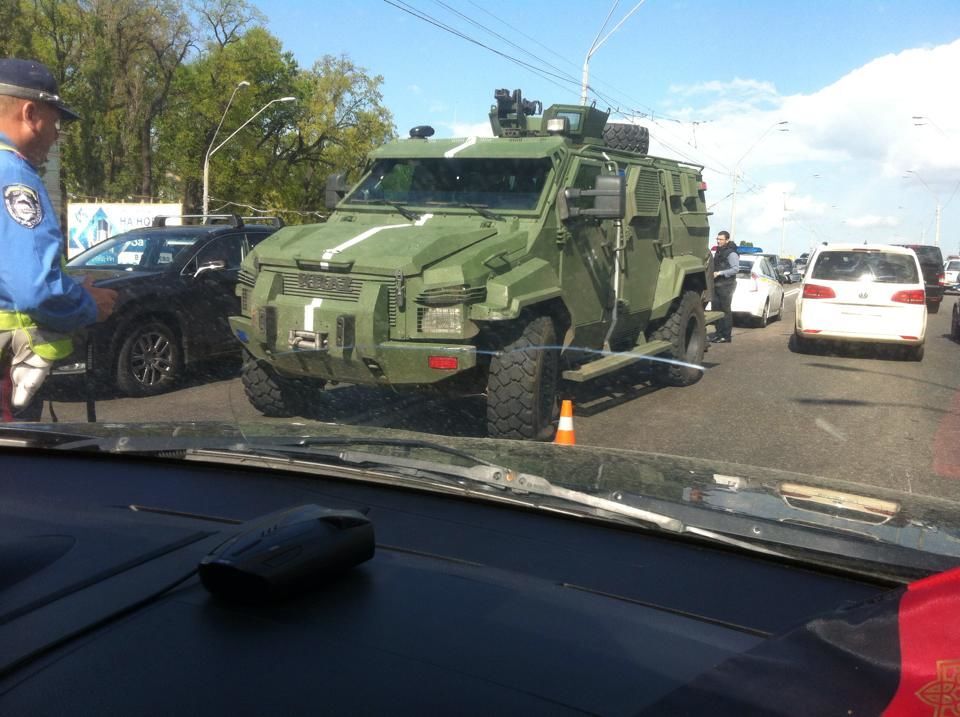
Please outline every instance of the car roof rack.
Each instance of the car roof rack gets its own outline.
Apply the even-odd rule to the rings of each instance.
[[[243,218],[236,214],[188,214],[186,215],[159,215],[154,217],[152,224],[153,227],[163,227],[167,226],[167,220],[172,219],[200,219],[204,220],[199,224],[214,224],[215,222],[210,220],[228,220],[233,227],[238,228],[244,226]]]
[[[261,224],[270,225],[278,227],[286,226],[281,218],[276,216],[247,216],[245,217],[241,217],[241,220],[247,223],[254,224]]]
[[[155,215],[151,227],[166,227],[168,219],[198,219],[203,220],[199,224],[207,225],[222,223],[217,220],[227,220],[233,228],[242,228],[247,223],[272,225],[278,227],[284,227],[283,221],[280,217],[272,216],[256,216],[242,217],[236,214],[190,214],[186,215]],[[196,225],[197,223],[190,224],[182,223],[186,225]]]

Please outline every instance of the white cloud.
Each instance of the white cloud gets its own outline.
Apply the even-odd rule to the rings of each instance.
[[[449,128],[451,137],[469,137],[473,136],[484,137],[492,137],[493,135],[491,126],[489,121],[484,122],[472,123],[453,122],[451,123],[443,123],[443,126]]]
[[[932,242],[936,198],[945,206],[960,178],[960,93],[952,91],[960,61],[960,40],[945,45],[909,50],[877,58],[814,93],[781,97],[771,81],[737,78],[729,82],[711,81],[692,86],[672,88],[669,100],[672,115],[687,122],[655,121],[651,123],[651,153],[704,164],[714,228],[729,225],[734,168],[739,167],[736,206],[736,230],[740,238],[778,245],[784,232],[795,253],[818,241],[888,241],[897,227],[914,239]],[[957,201],[944,208],[942,236],[952,251],[960,236],[960,192]],[[930,118],[915,123],[914,114]],[[788,212],[784,215],[784,193]]]
[[[889,227],[893,227],[897,226],[899,222],[895,217],[889,216],[884,216],[867,215],[859,217],[847,218],[844,222],[852,227],[859,228]]]
[[[421,87],[415,84],[407,85],[407,89],[411,94],[419,96],[423,94],[423,91]]]

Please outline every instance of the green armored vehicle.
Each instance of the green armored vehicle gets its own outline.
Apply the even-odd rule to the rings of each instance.
[[[583,105],[553,105],[543,112],[541,103],[524,99],[519,91],[497,90],[490,117],[495,137],[433,140],[431,127],[415,127],[408,137],[372,151],[369,169],[352,191],[336,175],[328,181],[328,206],[336,208],[324,224],[282,228],[246,258],[237,284],[243,312],[229,321],[249,354],[242,375],[251,404],[268,416],[322,416],[321,390],[328,381],[457,394],[487,394],[487,428],[490,436],[542,440],[552,437],[563,387],[633,366],[648,368],[653,381],[666,385],[688,385],[699,379],[706,342],[704,305],[713,292],[708,222],[700,167],[646,155],[648,139],[644,127],[607,124],[608,113]]]

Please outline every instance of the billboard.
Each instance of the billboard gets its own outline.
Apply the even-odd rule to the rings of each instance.
[[[151,203],[85,203],[69,202],[67,212],[68,236],[68,259],[111,236],[140,227],[150,226],[155,216],[181,216],[183,207],[178,203],[163,204]]]

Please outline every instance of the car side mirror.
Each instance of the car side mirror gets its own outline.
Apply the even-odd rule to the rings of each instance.
[[[343,173],[336,173],[328,176],[325,187],[325,207],[329,210],[333,210],[346,194],[349,188],[346,182],[346,175]]]
[[[201,276],[202,273],[211,272],[222,271],[226,269],[226,262],[223,260],[213,260],[201,264],[197,269],[194,275],[195,278]]]
[[[572,188],[562,188],[558,200],[561,221],[578,216],[587,216],[599,219],[624,219],[626,201],[625,192],[625,178],[620,175],[601,175],[596,178],[594,190],[587,190]],[[582,197],[595,197],[594,207],[590,209],[582,209],[572,205],[572,202]]]

